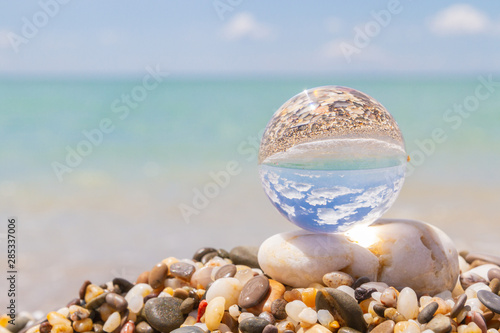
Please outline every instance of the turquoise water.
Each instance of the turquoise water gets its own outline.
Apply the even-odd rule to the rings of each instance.
[[[20,308],[30,310],[40,308],[41,298],[49,311],[68,301],[86,278],[99,283],[118,275],[132,279],[166,256],[189,257],[200,246],[230,247],[243,244],[256,245],[271,235],[294,228],[268,201],[259,181],[257,159],[260,135],[274,112],[288,99],[306,88],[332,84],[353,87],[373,96],[387,108],[397,121],[406,140],[406,150],[418,164],[406,179],[399,198],[388,212],[393,217],[422,219],[440,226],[468,250],[472,247],[493,253],[498,250],[498,195],[500,159],[500,88],[465,117],[461,118],[448,110],[474,92],[479,83],[478,78],[408,78],[404,79],[344,78],[334,76],[326,78],[248,79],[214,80],[168,78],[123,118],[124,109],[114,109],[113,103],[142,83],[142,77],[127,79],[0,79],[0,133],[2,148],[0,152],[0,208],[3,222],[9,216],[18,216],[19,222],[20,300]],[[192,216],[183,216],[179,208],[181,204],[191,207]],[[203,198],[208,188],[218,195]],[[61,171],[62,182],[54,170],[54,162]],[[86,153],[79,158],[70,151]],[[443,133],[432,133],[440,128],[447,138],[442,140]]]
[[[48,182],[56,180],[51,163],[55,161],[63,162],[68,153],[66,147],[76,148],[77,144],[87,138],[81,133],[97,128],[102,118],[110,118],[115,129],[104,137],[102,143],[83,159],[79,169],[99,169],[109,176],[131,179],[144,177],[137,169],[149,161],[174,172],[199,169],[203,165],[218,163],[229,158],[251,159],[250,148],[245,146],[238,150],[238,145],[251,136],[257,137],[272,114],[284,100],[307,87],[333,83],[354,87],[374,96],[393,114],[402,129],[409,153],[419,148],[416,141],[430,138],[435,127],[443,128],[447,137],[446,142],[438,144],[436,149],[453,158],[459,153],[470,152],[475,155],[499,153],[500,132],[496,130],[499,123],[500,92],[485,101],[455,128],[457,119],[443,120],[444,114],[457,103],[462,103],[466,96],[472,94],[479,83],[477,79],[351,80],[331,78],[327,79],[201,81],[167,80],[155,90],[123,119],[111,109],[113,101],[130,92],[142,80],[20,80],[0,80],[0,99],[2,107],[0,121],[3,149],[0,159],[4,179],[24,181],[41,180]]]

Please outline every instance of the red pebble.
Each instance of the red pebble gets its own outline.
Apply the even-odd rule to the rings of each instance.
[[[133,333],[135,330],[135,325],[133,321],[129,320],[129,321],[125,323],[125,325],[121,328],[120,333]]]
[[[206,300],[202,300],[199,304],[198,311],[198,313],[196,321],[197,323],[200,322],[201,318],[204,314],[208,303]]]

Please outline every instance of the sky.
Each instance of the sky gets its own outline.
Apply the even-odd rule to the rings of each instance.
[[[186,1],[101,1],[42,0],[38,1],[3,1],[0,13],[0,76],[31,75],[89,75],[110,76],[143,73],[146,66],[158,66],[175,76],[192,75],[222,76],[229,75],[316,75],[338,73],[388,74],[471,74],[500,72],[500,2],[496,1],[412,1],[408,0],[370,1],[334,1],[330,0],[298,1],[281,0],[273,1],[224,0]]]

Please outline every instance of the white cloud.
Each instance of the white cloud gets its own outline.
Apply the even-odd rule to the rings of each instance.
[[[444,9],[431,18],[429,22],[429,27],[431,31],[438,35],[457,35],[478,34],[488,32],[492,25],[492,23],[486,14],[470,5],[466,4],[454,4]]]
[[[336,186],[332,188],[321,188],[312,190],[308,196],[306,202],[313,206],[320,205],[325,205],[337,197],[352,194],[357,194],[363,191],[360,189],[350,189],[346,187],[340,186]]]
[[[282,204],[281,206],[282,208],[287,214],[290,218],[293,217],[295,217],[295,208],[293,206],[285,205],[287,204]]]
[[[235,15],[232,18],[226,25],[223,29],[223,35],[226,39],[231,40],[239,40],[248,38],[254,40],[264,40],[268,39],[272,37],[272,29],[267,25],[256,20],[253,15],[247,12],[243,12]]]
[[[7,49],[11,47],[11,43],[9,38],[8,35],[11,32],[7,30],[0,30],[0,49]]]

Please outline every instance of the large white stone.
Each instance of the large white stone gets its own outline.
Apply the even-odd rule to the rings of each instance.
[[[453,290],[459,274],[458,253],[451,239],[441,230],[427,223],[409,220],[392,220],[386,219],[377,221],[362,232],[369,232],[374,235],[375,241],[371,244],[365,244],[366,248],[379,257],[379,267],[378,280],[386,283],[397,288],[410,287],[419,294],[428,294],[433,295],[446,290]],[[354,241],[359,236],[347,234]]]
[[[373,281],[381,281],[397,288],[410,287],[418,294],[436,294],[445,290],[452,290],[459,275],[458,254],[451,240],[440,230],[424,222],[405,220],[379,220],[370,226],[352,230],[344,234],[316,234],[305,231],[297,231],[278,234],[264,241],[259,250],[259,263],[264,272],[280,282],[295,287],[306,287],[313,282],[321,283],[322,275],[334,271],[343,271],[355,277],[367,276]]]
[[[335,271],[343,271],[354,277],[367,276],[371,279],[376,279],[378,264],[376,256],[366,249],[356,244],[349,242],[343,234],[317,234],[302,230],[277,234],[264,241],[260,247],[258,255],[259,264],[265,273],[282,283],[295,287],[306,287],[313,283],[322,283],[323,274]]]

